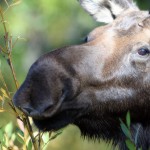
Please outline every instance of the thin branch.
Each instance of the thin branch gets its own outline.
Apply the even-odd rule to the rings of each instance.
[[[8,8],[9,6],[9,5],[7,1],[8,0],[4,0],[7,5]]]
[[[13,77],[15,84],[17,90],[19,87],[18,83],[14,69],[12,62],[11,53],[9,53],[8,56],[8,60],[7,61],[10,67]]]
[[[5,23],[3,13],[1,9],[0,10],[0,15],[2,19],[3,27],[4,27],[5,35],[7,34],[6,24]]]
[[[38,150],[38,146],[37,145],[35,137],[34,139],[32,128],[30,123],[29,120],[28,116],[25,116],[25,121],[27,126],[26,126],[30,136],[35,150]]]
[[[42,135],[41,137],[41,131],[39,130],[38,142],[38,146],[39,150],[40,150],[41,144],[41,139]]]
[[[5,51],[3,47],[2,48],[0,44],[0,50],[5,54],[9,54],[6,52]]]
[[[20,38],[21,37],[17,37],[17,38],[12,46],[12,50],[16,44]]]

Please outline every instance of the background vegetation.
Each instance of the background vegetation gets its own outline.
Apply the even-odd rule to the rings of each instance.
[[[0,0],[0,7],[5,11],[4,16],[7,21],[7,26],[9,30],[12,35],[12,39],[14,40],[19,37],[20,38],[19,42],[15,46],[15,48],[12,52],[12,57],[14,66],[17,76],[17,78],[20,84],[22,83],[27,73],[29,68],[34,61],[41,55],[54,49],[68,45],[78,44],[82,43],[84,39],[89,32],[96,27],[100,25],[100,23],[96,23],[79,5],[79,3],[75,0],[27,0],[17,1],[16,6],[9,8],[9,11],[5,0]],[[80,137],[80,133],[79,129],[71,125],[62,131],[63,133],[49,143],[49,149],[54,150],[89,150],[93,149],[97,150],[104,149],[110,149],[108,145],[103,142],[99,143],[98,141],[92,141],[86,140]],[[5,58],[0,55],[0,67],[9,89],[13,95],[16,89],[13,80],[10,69],[7,65]],[[9,122],[16,123],[16,117],[7,112],[2,112],[4,113],[0,113],[0,127],[6,126]],[[138,0],[137,2],[142,9],[150,9],[150,0]],[[1,21],[0,23],[0,44],[1,46],[5,45],[3,38],[4,36],[4,32]],[[8,108],[6,103],[0,102],[1,106]],[[7,0],[10,6],[14,1],[12,0]],[[0,83],[0,89],[2,84]]]

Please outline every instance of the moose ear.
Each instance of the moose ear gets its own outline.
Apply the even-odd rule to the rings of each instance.
[[[101,22],[109,23],[113,21],[116,17],[124,11],[129,8],[133,8],[137,9],[137,7],[133,1],[131,0],[79,0],[79,2],[84,9],[93,16],[96,20],[96,21]]]

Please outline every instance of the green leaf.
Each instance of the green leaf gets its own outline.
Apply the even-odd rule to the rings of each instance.
[[[44,143],[47,143],[49,140],[49,132],[47,132],[43,134],[42,139]]]
[[[120,120],[121,122],[121,128],[126,137],[130,139],[131,140],[132,139],[130,131],[127,127],[123,122],[124,121]]]
[[[128,127],[129,129],[130,127],[131,120],[130,116],[130,112],[128,110],[126,117],[126,123]]]
[[[18,134],[16,134],[16,139],[22,144],[24,144],[24,141],[22,137]]]
[[[4,130],[7,134],[9,138],[10,136],[11,138],[13,129],[13,124],[14,123],[10,122],[5,126]]]
[[[27,150],[32,150],[32,143],[31,139],[30,139],[27,146]]]
[[[14,132],[11,137],[11,140],[14,141],[15,141],[16,138],[16,134]]]
[[[16,132],[23,138],[24,137],[24,133],[21,129],[17,128],[16,127]]]
[[[128,139],[125,141],[125,142],[128,149],[131,150],[136,150],[136,147],[133,142]]]

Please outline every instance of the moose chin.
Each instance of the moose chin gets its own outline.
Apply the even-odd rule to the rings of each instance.
[[[16,93],[13,99],[14,105],[20,109],[29,116],[32,117],[35,124],[42,131],[57,130],[70,124],[78,126],[84,136],[101,139],[108,141],[113,141],[114,145],[118,145],[121,150],[128,150],[124,142],[126,138],[122,131],[121,131],[119,118],[125,118],[127,111],[130,111],[132,120],[131,123],[131,133],[133,140],[137,139],[136,146],[138,148],[142,148],[142,150],[150,150],[150,15],[148,11],[141,11],[132,0],[79,0],[80,5],[92,16],[98,21],[107,23],[108,24],[95,29],[88,35],[86,43],[81,44],[58,49],[40,57],[31,67],[24,82]]]

